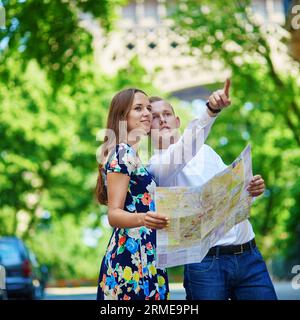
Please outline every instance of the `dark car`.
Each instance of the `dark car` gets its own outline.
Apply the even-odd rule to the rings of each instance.
[[[0,265],[0,300],[5,300],[7,299],[6,288],[6,272],[4,266]]]
[[[47,276],[45,270],[38,263],[34,255],[25,245],[22,240],[15,237],[0,237],[0,263],[6,268],[6,289],[8,297],[9,298],[41,299],[43,297]]]

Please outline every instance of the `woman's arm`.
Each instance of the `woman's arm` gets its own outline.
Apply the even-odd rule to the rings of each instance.
[[[143,213],[130,213],[124,210],[123,211],[124,206],[129,183],[130,177],[124,174],[120,173],[107,173],[107,183],[108,205],[108,218],[109,222],[112,227],[121,228],[132,228],[144,226],[148,228],[158,229],[162,229],[168,225],[168,218],[165,216],[158,213],[151,212]]]

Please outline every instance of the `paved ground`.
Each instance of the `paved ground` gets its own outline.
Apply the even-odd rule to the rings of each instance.
[[[96,289],[93,287],[80,287],[78,288],[50,288],[46,289],[46,293],[45,300],[95,300],[96,296]],[[275,289],[279,299],[282,300],[300,300],[300,289],[293,289],[290,282],[278,282],[274,283]],[[185,300],[185,292],[182,284],[172,283],[174,284],[170,284],[171,300]]]

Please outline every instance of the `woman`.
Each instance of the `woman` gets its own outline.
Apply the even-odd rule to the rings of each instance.
[[[141,136],[149,133],[152,119],[151,108],[148,97],[142,90],[134,89],[127,89],[120,92],[113,98],[108,115],[106,141],[102,148],[101,161],[103,165],[100,165],[96,191],[99,203],[108,205],[108,219],[110,224],[114,229],[101,265],[99,280],[97,299],[102,300],[107,299],[112,300],[128,300],[132,299],[145,300],[153,299],[158,300],[168,299],[169,291],[167,274],[165,270],[157,269],[155,260],[156,250],[156,229],[162,229],[168,225],[168,218],[160,214],[151,212],[155,210],[155,205],[153,199],[156,184],[152,176],[141,163],[137,153],[138,141]]]

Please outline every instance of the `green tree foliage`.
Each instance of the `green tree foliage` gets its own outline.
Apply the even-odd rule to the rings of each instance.
[[[7,79],[8,75],[5,71],[5,61],[7,56],[13,55],[16,59],[20,59],[24,68],[31,59],[36,60],[40,67],[47,72],[47,77],[51,80],[51,84],[54,89],[58,88],[62,82],[69,83],[72,81],[78,81],[77,76],[81,59],[88,55],[92,52],[91,41],[91,36],[81,27],[80,22],[83,18],[88,16],[99,22],[100,25],[107,31],[111,29],[113,20],[115,16],[115,7],[125,2],[121,0],[113,1],[104,0],[98,1],[89,0],[83,1],[77,0],[73,1],[53,0],[28,0],[24,1],[14,0],[4,0],[2,2],[6,12],[6,20],[7,30],[0,33],[0,41],[4,39],[9,43],[9,49],[4,52],[0,57],[0,68],[1,76]]]
[[[76,215],[68,214],[61,217],[52,217],[42,223],[37,224],[35,228],[35,232],[34,236],[29,238],[27,242],[39,258],[40,261],[47,266],[50,274],[50,281],[56,279],[81,280],[85,279],[90,280],[95,280],[95,286],[101,261],[111,234],[111,230],[107,228],[102,228],[98,213],[80,214],[80,223],[78,223]]]
[[[100,142],[96,140],[97,132],[105,126],[109,103],[115,93],[124,87],[133,85],[147,89],[152,88],[145,71],[135,58],[129,62],[128,67],[115,76],[105,76],[94,62],[90,35],[78,25],[77,10],[93,13],[94,17],[99,17],[108,28],[113,15],[112,2],[115,6],[119,1],[114,2],[106,1],[26,1],[4,2],[8,19],[7,23],[8,29],[1,34],[0,57],[0,184],[1,189],[0,208],[0,235],[16,235],[24,239],[37,254],[40,261],[46,263],[50,268],[53,276],[58,278],[93,277],[97,274],[101,258],[107,244],[109,231],[102,226],[101,217],[106,212],[106,208],[97,205],[94,196],[97,174],[96,151]],[[90,230],[104,233],[95,245],[89,246],[83,241],[85,233]],[[68,68],[69,60],[75,61],[72,67]],[[57,49],[53,50],[50,43],[57,45]],[[10,39],[6,46],[5,39]],[[90,221],[89,216],[95,217]]]
[[[199,57],[199,64],[214,60],[221,62],[225,68],[232,72],[232,107],[224,112],[215,125],[209,141],[223,157],[227,161],[232,161],[246,143],[251,141],[253,148],[254,172],[262,174],[266,182],[267,190],[263,198],[255,202],[252,214],[255,230],[267,256],[277,253],[280,247],[283,254],[295,258],[298,254],[300,207],[300,183],[299,179],[300,149],[300,123],[299,64],[288,55],[288,32],[279,26],[269,25],[256,21],[250,9],[250,1],[229,1],[225,5],[223,1],[186,1],[177,1],[178,6],[173,7],[174,30],[187,39],[192,54]],[[218,85],[210,89],[219,88]]]
[[[54,275],[74,277],[74,270],[69,273],[60,272],[55,268],[61,264],[60,271],[64,268],[75,268],[73,264],[76,257],[59,261],[61,255],[54,256],[61,246],[55,246],[62,240],[56,239],[56,231],[64,229],[65,233],[57,234],[57,238],[65,236],[66,255],[76,243],[71,233],[84,230],[84,218],[93,211],[98,217],[94,228],[101,227],[100,218],[106,211],[105,207],[98,207],[94,198],[94,191],[97,175],[96,151],[100,142],[96,140],[97,132],[104,127],[109,103],[113,95],[123,87],[134,85],[150,89],[145,71],[135,59],[128,66],[127,80],[121,81],[125,70],[120,71],[120,76],[108,77],[92,70],[93,65],[88,66],[84,65],[80,73],[80,82],[62,86],[53,97],[52,93],[51,82],[47,80],[45,72],[32,60],[24,72],[20,72],[20,66],[12,59],[7,59],[7,64],[11,63],[9,85],[1,87],[0,98],[2,102],[0,107],[1,121],[0,134],[1,138],[0,169],[1,193],[0,216],[0,234],[18,235],[29,241],[39,254],[40,259],[45,260],[52,268]],[[103,238],[99,247],[88,250],[94,252],[94,258],[99,257],[104,251],[107,241]],[[77,264],[78,272],[84,274],[83,265]],[[98,270],[99,259],[95,259],[93,267]],[[48,256],[49,246],[52,248],[51,263]],[[78,254],[85,249],[83,244]],[[74,228],[76,221],[78,229]],[[70,265],[64,265],[68,260]]]

